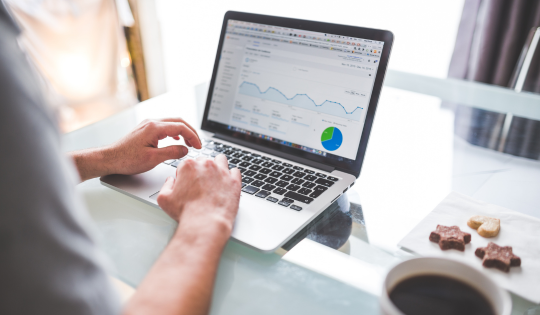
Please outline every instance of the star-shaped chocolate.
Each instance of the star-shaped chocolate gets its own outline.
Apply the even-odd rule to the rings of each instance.
[[[429,239],[431,241],[439,244],[440,248],[443,250],[454,249],[464,251],[466,244],[470,243],[471,239],[471,234],[462,232],[458,226],[450,226],[437,225],[436,231],[431,232]]]
[[[490,241],[486,247],[481,247],[475,250],[475,255],[478,257],[483,259],[482,263],[484,267],[492,268],[496,268],[504,272],[508,272],[511,266],[521,266],[521,258],[513,254],[511,246],[500,246]]]

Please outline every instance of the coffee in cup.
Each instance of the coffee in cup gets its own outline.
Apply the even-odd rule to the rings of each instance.
[[[381,308],[383,314],[394,315],[400,314],[413,315],[419,314],[466,315],[470,314],[481,315],[507,315],[511,313],[511,300],[507,292],[499,287],[490,279],[479,271],[465,264],[449,259],[426,257],[428,258],[418,258],[403,262],[394,267],[388,274],[385,281],[381,298]]]

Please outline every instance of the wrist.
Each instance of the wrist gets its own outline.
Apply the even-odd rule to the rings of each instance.
[[[225,218],[222,214],[227,212],[226,209],[221,209],[221,207],[214,207],[200,203],[191,203],[184,206],[178,219],[179,223],[175,236],[187,238],[194,242],[211,242],[215,244],[224,246],[232,233],[233,223]]]
[[[111,150],[107,147],[102,148],[81,150],[73,152],[70,152],[80,176],[82,181],[110,174],[110,158],[107,152]]]

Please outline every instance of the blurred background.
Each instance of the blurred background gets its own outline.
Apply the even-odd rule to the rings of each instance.
[[[266,1],[228,0],[189,1],[163,0],[6,0],[23,30],[22,43],[43,77],[50,103],[56,108],[62,130],[69,132],[105,118],[149,98],[187,86],[195,86],[210,80],[223,17],[226,11],[234,10],[391,30],[396,37],[388,69],[437,78],[450,78],[491,84],[526,93],[540,93],[540,54],[536,48],[540,34],[540,0],[439,0],[389,0],[367,1],[363,0],[307,1],[282,0]],[[455,134],[474,145],[533,159],[540,159],[540,125],[538,121],[469,107],[458,104],[443,104],[455,111]]]

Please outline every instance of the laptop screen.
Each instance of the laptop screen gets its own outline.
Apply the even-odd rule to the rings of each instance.
[[[352,161],[356,158],[384,42],[358,38],[239,21],[229,20],[227,26],[212,94],[207,119],[216,123],[222,124],[224,128],[314,154],[341,161]]]

